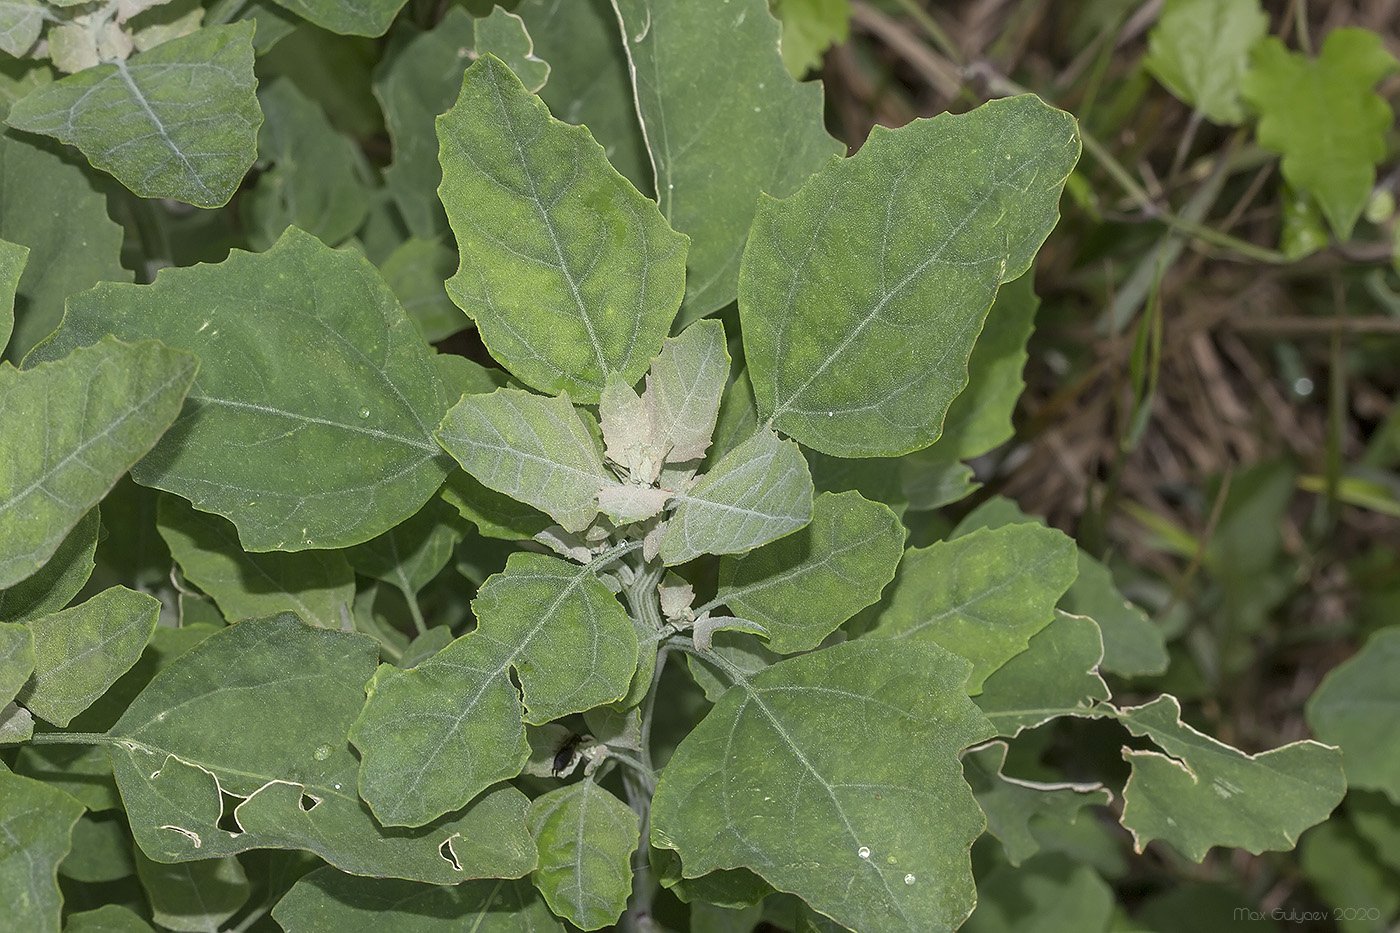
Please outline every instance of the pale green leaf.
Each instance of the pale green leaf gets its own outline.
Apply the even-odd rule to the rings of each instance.
[[[769,647],[784,655],[814,648],[831,632],[862,609],[878,601],[882,590],[893,578],[903,553],[904,531],[896,515],[882,504],[869,502],[854,492],[820,494],[814,501],[811,523],[800,531],[743,556],[723,558],[720,565],[719,588],[713,603],[727,605],[732,612],[766,627]]]
[[[274,0],[277,4],[318,26],[335,33],[346,35],[377,37],[385,33],[406,0]]]
[[[1095,703],[1110,699],[1110,690],[1098,671],[1104,651],[1099,629],[1092,619],[1057,611],[1052,622],[1030,638],[1027,650],[1013,657],[988,677],[975,701],[1002,736],[1012,737],[1062,716],[1093,716]]]
[[[95,570],[94,555],[101,525],[98,508],[94,508],[85,515],[62,541],[55,552],[38,572],[9,588],[0,590],[0,621],[23,622],[63,609],[81,590]]]
[[[1017,868],[1000,866],[979,879],[977,910],[962,929],[968,933],[1008,933],[1033,929],[1041,933],[1107,933],[1115,906],[1114,891],[1091,867],[1056,854],[1036,858]]]
[[[1193,861],[1201,862],[1213,846],[1239,847],[1253,853],[1292,849],[1303,831],[1327,818],[1346,793],[1340,750],[1312,741],[1301,741],[1249,756],[1182,723],[1179,701],[1167,694],[1146,705],[1119,710],[1117,718],[1135,735],[1148,737],[1163,751],[1123,749],[1123,758],[1133,766],[1123,793],[1122,823],[1133,835],[1138,852],[1151,840],[1162,839]]]
[[[19,282],[14,328],[7,358],[17,360],[61,323],[65,299],[103,280],[130,281],[133,275],[120,264],[123,229],[108,217],[106,199],[77,165],[51,150],[58,148],[46,140],[22,139],[10,131],[0,135],[0,238],[31,248],[28,260]]]
[[[1042,850],[1041,838],[1054,835],[1060,827],[1077,820],[1083,808],[1094,805],[1108,806],[1113,795],[1099,784],[1050,783],[1026,780],[1006,775],[1003,770],[1008,747],[1004,742],[992,742],[963,756],[965,773],[979,805],[988,818],[988,831],[999,840],[1011,865],[1019,865]]]
[[[0,706],[8,703],[15,697],[31,675],[34,663],[33,642],[30,629],[25,625],[0,623]]]
[[[26,709],[19,707],[14,701],[0,706],[0,745],[15,744],[27,742],[32,738],[34,731],[34,722],[33,715]]]
[[[522,0],[514,11],[524,20],[538,55],[551,66],[549,80],[539,92],[555,117],[568,123],[586,126],[613,166],[645,194],[653,191],[652,170],[637,116],[629,70],[617,20],[609,0]]]
[[[137,914],[126,907],[114,904],[109,904],[99,908],[70,914],[64,927],[64,933],[151,933],[152,928]]]
[[[1235,126],[1246,117],[1240,94],[1251,50],[1269,30],[1269,18],[1257,0],[1168,0],[1148,37],[1149,47],[1143,65],[1177,97],[1215,123]]]
[[[132,471],[137,482],[181,495],[201,510],[223,515],[237,524],[244,549],[254,551],[343,547],[367,541],[415,513],[440,485],[450,463],[430,433],[449,405],[431,354],[373,266],[355,252],[332,249],[305,232],[291,227],[271,250],[257,255],[234,250],[222,264],[163,270],[151,286],[102,286],[70,301],[63,328],[42,349],[47,358],[113,331],[128,340],[156,334],[166,343],[198,353],[201,370],[179,421],[162,443]]]
[[[479,334],[494,356],[522,382],[553,395],[566,390],[581,402],[597,403],[608,374],[616,372],[632,383],[640,378],[659,349],[679,305],[685,281],[686,237],[671,230],[655,205],[617,174],[586,130],[557,121],[499,60],[488,54],[467,70],[458,101],[437,122],[444,177],[441,194],[461,254],[461,268],[446,285],[451,298],[477,322]]]
[[[540,863],[531,877],[554,913],[583,930],[598,930],[616,923],[625,909],[632,890],[631,857],[638,845],[640,824],[636,812],[591,779],[585,779],[541,795],[531,803],[528,819],[540,853]]]
[[[1260,146],[1282,155],[1282,174],[1292,188],[1317,200],[1338,239],[1348,239],[1372,192],[1376,166],[1387,154],[1386,135],[1395,121],[1389,103],[1372,89],[1376,83],[1398,67],[1379,34],[1362,28],[1337,28],[1328,35],[1316,60],[1288,50],[1280,40],[1271,37],[1258,44],[1242,88],[1245,99],[1260,114],[1257,136]]]
[[[1319,739],[1342,748],[1348,785],[1353,787],[1383,792],[1400,805],[1400,679],[1395,676],[1400,667],[1400,626],[1390,626],[1374,633],[1358,653],[1329,672],[1308,702],[1306,709],[1307,721]]]
[[[256,157],[257,131],[262,119],[255,94],[251,22],[208,27],[125,60],[120,59],[84,70],[32,92],[12,106],[7,122],[20,130],[52,136],[81,150],[93,166],[108,172],[141,197],[169,197],[211,209],[226,204]]]
[[[792,892],[841,924],[858,930],[925,932],[956,929],[976,904],[968,850],[986,824],[963,778],[958,753],[992,733],[963,690],[968,668],[953,655],[931,644],[855,641],[782,662],[748,679],[740,679],[682,742],[662,774],[653,803],[651,844],[679,852],[688,878],[720,869],[747,867],[781,891]]]
[[[457,265],[457,253],[439,240],[410,237],[402,242],[380,265],[380,271],[402,306],[429,343],[440,341],[467,328],[472,323],[449,298],[444,287],[445,280],[453,274]]]
[[[673,228],[691,237],[682,322],[695,321],[735,300],[741,258],[761,193],[785,197],[844,148],[824,129],[822,86],[797,82],[788,74],[778,50],[779,29],[764,0],[732,0],[722,7],[679,0],[615,0],[636,94],[637,108],[652,161],[661,211]]]
[[[831,45],[845,41],[848,36],[851,13],[851,0],[777,0],[771,5],[782,26],[781,43],[782,59],[793,77],[801,78],[810,70],[820,66],[823,54]]]
[[[417,827],[465,804],[491,784],[519,775],[529,753],[521,718],[535,726],[623,698],[638,661],[634,626],[620,604],[590,567],[574,565],[547,555],[513,552],[504,571],[486,580],[472,604],[478,627],[411,671],[381,671],[350,737],[362,756],[359,790],[384,825]]]
[[[487,18],[477,20],[459,7],[452,7],[432,30],[415,36],[377,71],[373,90],[383,109],[394,152],[394,160],[384,171],[385,183],[410,231],[417,237],[435,237],[448,229],[437,192],[442,179],[434,121],[450,108],[461,89],[465,71],[479,56],[490,53],[503,60],[524,81],[527,91],[536,92],[548,76],[549,66],[534,56],[530,40],[519,17],[495,7]]]
[[[0,454],[0,586],[8,587],[36,573],[61,545],[69,533],[130,467],[156,444],[177,417],[199,364],[194,356],[152,341],[128,344],[105,336],[94,346],[76,350],[65,358],[21,372],[0,363],[0,436],[6,439]]]
[[[58,933],[63,897],[59,889],[57,867],[70,850],[73,827],[83,812],[82,805],[63,792],[0,767],[0,902],[5,905],[5,923],[28,933]]]
[[[451,886],[418,884],[399,880],[357,878],[323,867],[300,879],[273,909],[272,916],[287,933],[341,933],[390,929],[397,933],[456,933],[465,929],[477,933],[556,933],[563,930],[528,880],[488,880],[467,882]]]
[[[38,40],[42,31],[46,12],[42,0],[3,0],[0,4],[0,50],[15,58],[23,56]]]
[[[30,247],[0,239],[0,355],[4,352],[13,330],[15,301],[22,275],[30,253]]]
[[[435,496],[417,514],[376,538],[347,550],[344,555],[356,572],[389,583],[408,595],[417,593],[430,583],[451,559],[454,547],[462,540],[465,524],[454,509]]]
[[[807,446],[840,457],[898,456],[934,443],[951,403],[967,384],[967,361],[1000,285],[1022,276],[1057,220],[1060,192],[1080,153],[1075,119],[1030,95],[993,101],[963,115],[945,114],[891,131],[877,126],[856,156],[832,163],[786,200],[763,199],[745,252],[740,280],[740,306],[749,371],[761,415]]]
[[[745,552],[789,534],[805,526],[812,517],[813,490],[810,474],[797,444],[779,438],[772,430],[762,429],[726,455],[690,488],[676,494],[672,501],[676,509],[667,521],[660,543],[660,555],[667,565],[681,564],[704,554],[735,554]]]
[[[321,628],[340,629],[354,599],[354,577],[346,558],[339,551],[322,551],[246,553],[240,545],[235,527],[222,517],[193,509],[183,499],[162,495],[158,513],[158,529],[185,578],[213,599],[228,622],[264,617],[287,611],[296,613],[303,621]]]
[[[151,905],[154,922],[164,928],[192,933],[223,930],[225,922],[233,917],[248,899],[250,892],[249,881],[237,858],[230,856],[213,859],[165,864],[151,861],[137,850],[135,864],[137,875]]]
[[[315,629],[288,615],[239,623],[204,639],[156,675],[109,732],[116,777],[136,841],[147,856],[163,863],[229,856],[255,848],[306,849],[348,873],[447,884],[478,877],[522,876],[534,867],[536,854],[525,823],[526,797],[506,786],[481,796],[468,810],[418,830],[384,830],[354,793],[358,761],[345,740],[363,701],[363,686],[375,670],[376,644],[365,636]],[[227,812],[224,797],[237,798],[232,812]]]
[[[986,678],[1029,645],[1029,639],[1055,619],[1055,605],[1074,579],[1077,571],[1075,543],[1059,531],[1030,523],[982,530],[923,548],[910,548],[904,556],[887,609],[881,615],[874,636],[899,640],[932,642],[969,660],[973,668],[966,689],[972,694],[980,693]]]
[[[589,525],[598,513],[597,496],[601,487],[616,482],[604,466],[595,433],[585,421],[588,415],[574,408],[567,395],[556,399],[516,389],[503,388],[489,394],[464,396],[446,415],[436,435],[440,443],[480,484],[546,513],[568,531],[580,531]]]
[[[18,697],[35,715],[55,725],[64,726],[96,700],[138,661],[155,628],[162,607],[159,599],[118,586],[105,590],[80,605],[29,622],[34,644],[34,673]]]
[[[697,467],[711,444],[723,394],[729,377],[730,362],[723,325],[718,320],[694,323],[676,337],[666,339],[647,377],[647,390],[654,406],[656,444],[670,464],[684,465],[690,473]],[[674,474],[673,470],[663,472],[663,480]]]
[[[263,250],[275,243],[288,226],[297,226],[333,246],[349,238],[364,222],[369,208],[368,166],[356,142],[336,132],[319,106],[306,97],[289,78],[280,78],[263,87],[258,97],[265,119],[258,134],[258,161],[263,168],[256,185],[240,202],[252,246]]]

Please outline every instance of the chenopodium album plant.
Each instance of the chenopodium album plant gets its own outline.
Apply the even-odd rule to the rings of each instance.
[[[0,375],[0,737],[18,750],[0,770],[0,887],[11,920],[30,930],[59,929],[62,905],[55,869],[74,847],[114,844],[85,812],[124,808],[155,922],[178,929],[215,928],[242,908],[252,888],[239,854],[265,849],[307,853],[269,863],[265,910],[288,930],[650,927],[657,890],[734,914],[786,897],[798,925],[867,931],[955,929],[978,902],[969,850],[987,832],[1016,866],[1043,848],[1041,832],[1115,796],[1100,784],[1035,783],[1002,775],[1010,739],[1059,716],[1116,719],[1134,737],[1120,817],[1140,847],[1160,839],[1197,862],[1214,846],[1285,850],[1337,805],[1346,789],[1338,750],[1308,740],[1250,756],[1191,729],[1170,695],[1136,706],[1115,705],[1100,671],[1132,676],[1165,669],[1162,634],[1118,596],[1105,569],[1065,537],[992,498],[938,542],[908,549],[900,511],[954,502],[973,487],[963,461],[1005,440],[1035,303],[1028,274],[1081,150],[1074,119],[1027,95],[885,131],[844,159],[820,125],[821,92],[784,74],[762,8],[738,47],[766,53],[776,146],[734,166],[699,163],[668,116],[683,105],[656,67],[668,43],[715,29],[683,11],[618,0],[658,201],[616,171],[586,128],[557,121],[536,95],[543,71],[525,45],[514,69],[484,51],[464,73],[455,103],[437,120],[442,205],[461,258],[445,288],[504,371],[433,351],[373,264],[292,225],[262,252],[161,272],[150,285],[103,282],[69,297],[58,327]],[[243,170],[228,149],[200,150],[203,122],[141,136],[85,107],[104,93],[110,117],[133,94],[155,119],[171,102],[156,76],[173,63],[203,61],[221,82],[249,76],[249,28],[216,26],[38,88],[15,105],[11,125],[60,136],[138,192],[222,204]],[[70,606],[92,572],[101,500],[125,474],[160,493],[156,525],[175,562],[180,627],[160,626],[161,600],[118,584]],[[480,584],[470,605],[425,612],[417,596],[457,556]],[[698,683],[709,707],[663,748],[652,728],[676,711],[676,675]],[[389,183],[430,229],[438,211],[406,169]],[[417,629],[412,641],[371,604],[396,592]],[[219,132],[258,122],[251,104],[220,115]],[[12,294],[27,252],[5,250]],[[457,44],[490,34],[459,16]],[[286,89],[270,91],[262,106],[297,106]],[[141,928],[125,905],[101,913]]]

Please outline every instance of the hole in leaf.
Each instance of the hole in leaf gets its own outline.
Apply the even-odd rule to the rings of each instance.
[[[451,845],[451,840],[450,838],[443,841],[439,848],[439,852],[442,857],[451,864],[454,870],[461,871],[462,867]]]
[[[233,835],[241,835],[243,831],[234,814],[235,808],[242,803],[245,799],[220,790],[222,811],[217,826],[221,829]]]
[[[300,809],[304,812],[312,812],[322,801],[304,792],[300,795],[299,804]]]

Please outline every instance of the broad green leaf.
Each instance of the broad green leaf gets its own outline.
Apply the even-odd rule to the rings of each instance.
[[[277,4],[318,26],[335,33],[360,36],[377,37],[385,33],[406,0],[274,0]]]
[[[41,0],[5,0],[0,6],[0,50],[16,58],[23,56],[39,39],[46,16],[46,10]]]
[[[8,587],[35,574],[62,544],[68,534],[129,468],[157,443],[175,419],[196,375],[196,357],[152,341],[129,344],[105,337],[94,346],[77,350],[65,358],[21,372],[0,363],[0,437],[7,439],[0,451],[0,586]]]
[[[383,830],[354,792],[358,762],[345,740],[363,700],[363,686],[374,672],[376,645],[366,636],[314,629],[287,613],[273,618],[242,622],[209,636],[158,673],[109,732],[117,781],[137,843],[149,858],[166,863],[222,857],[258,848],[304,849],[349,873],[450,885],[470,878],[524,875],[535,865],[535,851],[524,820],[527,798],[504,786],[482,796],[470,809],[417,831]],[[240,798],[228,813],[224,797]]]
[[[435,496],[414,516],[378,537],[346,551],[345,557],[356,572],[391,584],[407,595],[421,590],[437,576],[451,559],[454,547],[462,538],[465,525],[456,510]]]
[[[0,706],[0,745],[16,744],[28,742],[34,734],[34,719],[32,713],[12,702]]]
[[[250,889],[248,878],[238,860],[234,856],[169,864],[153,862],[137,851],[135,864],[138,876],[152,908],[153,920],[163,928],[191,933],[220,930],[248,900]]]
[[[845,41],[848,36],[851,13],[851,0],[777,0],[771,5],[782,26],[781,41],[782,58],[789,72],[796,78],[801,78],[810,70],[820,66],[823,54],[831,45]]]
[[[962,929],[968,933],[1003,933],[1031,929],[1046,933],[1085,933],[1108,930],[1115,905],[1113,889],[1090,867],[1057,854],[1049,854],[1031,860],[1018,868],[999,866],[979,880],[977,910]]]
[[[584,930],[602,929],[616,923],[626,908],[632,889],[631,856],[638,846],[640,823],[636,812],[591,779],[587,778],[537,797],[532,801],[528,817],[540,854],[540,863],[531,878],[555,914]]]
[[[200,371],[181,418],[165,440],[132,471],[137,482],[183,496],[198,508],[233,520],[245,551],[261,551],[343,547],[367,541],[415,513],[440,485],[450,463],[430,433],[448,405],[431,353],[374,268],[355,252],[334,249],[293,227],[266,253],[233,252],[221,264],[162,270],[151,286],[102,286],[70,301],[63,328],[42,349],[46,358],[94,341],[108,331],[133,340],[149,334],[199,355]]]
[[[526,24],[538,56],[550,64],[549,80],[539,93],[555,117],[568,123],[586,125],[593,137],[602,145],[609,162],[644,194],[654,191],[651,166],[638,121],[627,61],[615,13],[608,0],[523,0],[514,9]]]
[[[7,121],[15,128],[54,137],[81,150],[92,165],[115,176],[124,185],[142,197],[168,197],[208,209],[226,204],[256,157],[257,131],[262,119],[255,94],[251,22],[232,25],[207,27],[132,57],[88,68],[30,93],[12,107]]]
[[[1257,0],[1168,0],[1149,36],[1149,51],[1142,64],[1177,97],[1215,123],[1229,125],[1241,124],[1245,116],[1241,93],[1252,49],[1268,32],[1269,18]]]
[[[1347,782],[1352,787],[1383,792],[1400,805],[1400,680],[1394,675],[1400,662],[1400,626],[1390,626],[1374,633],[1358,653],[1329,672],[1306,705],[1307,721],[1320,740],[1340,747],[1343,753]]]
[[[396,933],[455,933],[465,929],[480,933],[552,933],[563,930],[528,880],[487,880],[466,882],[450,886],[418,884],[399,880],[357,878],[323,867],[300,879],[272,910],[272,916],[287,933],[343,933],[391,928]]]
[[[356,142],[334,131],[321,108],[305,96],[289,78],[280,78],[263,87],[258,99],[265,117],[258,136],[258,162],[263,168],[254,187],[241,202],[250,242],[257,249],[265,249],[275,243],[288,226],[297,226],[333,246],[349,238],[363,223],[369,208],[368,168]]]
[[[83,811],[82,805],[63,792],[0,767],[0,903],[5,904],[6,923],[26,933],[58,933],[63,897],[59,889],[57,867],[70,850],[73,828]]]
[[[468,473],[457,471],[450,475],[442,493],[443,499],[454,507],[473,524],[482,536],[507,541],[529,540],[552,524],[550,517],[534,508],[484,486]]]
[[[382,44],[360,36],[334,35],[310,23],[298,20],[295,29],[266,54],[260,54],[257,70],[264,80],[279,76],[289,77],[304,94],[320,105],[336,129],[358,139],[381,133],[384,128],[382,112],[372,93],[372,73],[382,54]],[[256,0],[262,5],[272,4],[277,0]]]
[[[66,298],[103,280],[130,281],[133,275],[120,265],[123,231],[107,214],[107,200],[78,166],[56,153],[48,140],[23,139],[9,132],[0,135],[0,238],[31,248],[19,285],[14,326],[7,358],[17,360],[61,323]]]
[[[1059,531],[1030,523],[983,530],[924,548],[909,548],[900,567],[888,607],[881,615],[875,637],[932,642],[969,660],[973,668],[966,688],[970,694],[980,693],[988,676],[1029,646],[1029,639],[1055,619],[1055,604],[1076,577],[1076,549],[1072,540]]]
[[[1352,791],[1349,795],[1347,802],[1348,813],[1358,832],[1369,841],[1378,856],[1396,872],[1400,872],[1400,808],[1381,793]]]
[[[812,515],[813,490],[809,470],[796,443],[780,439],[771,429],[762,429],[726,455],[688,490],[677,493],[671,502],[677,509],[667,521],[660,543],[660,554],[666,565],[679,565],[704,554],[735,554],[748,551],[789,534],[807,525]]]
[[[1123,825],[1133,834],[1137,852],[1153,839],[1163,839],[1192,861],[1201,862],[1213,846],[1239,847],[1253,853],[1292,849],[1302,831],[1326,819],[1346,793],[1340,750],[1314,741],[1301,741],[1249,756],[1182,723],[1179,701],[1167,694],[1146,705],[1121,709],[1116,717],[1135,735],[1148,737],[1163,751],[1123,749],[1123,757],[1133,767],[1124,791]]]
[[[8,703],[15,697],[32,674],[34,663],[33,640],[29,627],[20,624],[0,623],[0,707]]]
[[[721,8],[678,0],[615,0],[636,94],[637,107],[651,159],[661,211],[673,228],[691,237],[682,322],[693,321],[729,304],[736,296],[740,262],[762,192],[777,197],[787,196],[844,148],[824,130],[822,86],[797,82],[789,75],[778,52],[779,30],[764,0],[733,0]]]
[[[713,657],[717,658],[721,671],[736,671],[750,677],[782,660],[783,656],[767,648],[762,642],[743,633],[722,631],[713,634],[709,646],[696,645],[706,653],[687,655],[686,660],[692,678],[711,703],[717,702],[730,687],[732,679],[715,670]]]
[[[895,514],[882,504],[869,502],[854,492],[820,494],[814,501],[811,523],[801,530],[750,553],[721,560],[719,586],[714,603],[726,605],[735,614],[763,625],[768,630],[768,646],[785,655],[814,648],[831,632],[862,609],[877,602],[883,589],[893,578],[903,553],[904,530]]]
[[[370,696],[350,735],[361,756],[360,793],[383,825],[417,827],[466,804],[494,782],[518,776],[529,754],[522,721],[537,725],[618,700],[626,694],[637,662],[637,642],[632,620],[590,567],[574,565],[548,555],[512,553],[504,571],[486,580],[472,604],[478,627],[412,670],[399,672],[382,669],[370,689]]]
[[[636,382],[659,350],[682,297],[687,239],[671,230],[654,205],[617,174],[586,130],[557,121],[499,60],[488,54],[467,70],[457,102],[437,122],[444,178],[440,193],[459,246],[462,266],[447,284],[449,296],[477,322],[479,334],[494,356],[522,382],[553,395],[566,390],[581,402],[596,403],[610,372]]]
[[[1349,820],[1332,819],[1311,829],[1302,837],[1299,849],[1299,863],[1303,873],[1322,900],[1334,908],[1331,917],[1340,933],[1380,933],[1392,927],[1392,921],[1400,907],[1400,878],[1376,858],[1376,853]]]
[[[1075,119],[1030,95],[993,101],[963,115],[945,114],[891,131],[877,127],[856,156],[832,163],[785,200],[762,199],[745,252],[740,279],[740,304],[747,361],[760,413],[803,444],[834,456],[898,456],[937,441],[948,407],[967,384],[967,361],[1000,285],[1022,276],[1057,220],[1060,192],[1080,153]]]
[[[0,239],[0,355],[4,352],[14,327],[14,310],[17,293],[24,269],[30,253],[29,247]]]
[[[129,908],[114,904],[110,904],[94,909],[70,914],[64,927],[64,933],[151,933],[152,928],[137,914]]]
[[[382,105],[393,146],[394,160],[384,171],[385,183],[410,231],[417,237],[436,237],[448,229],[437,192],[442,179],[434,120],[450,108],[461,89],[466,68],[485,53],[494,54],[511,68],[531,93],[539,90],[548,76],[549,66],[533,55],[532,45],[519,16],[495,7],[485,19],[474,19],[459,7],[452,7],[434,28],[413,38],[378,70],[373,91]]]
[[[88,883],[112,881],[132,876],[136,871],[134,850],[121,818],[114,815],[108,815],[104,818],[85,814],[74,827],[73,850],[58,867],[61,876]]]
[[[321,628],[340,629],[354,599],[354,576],[344,554],[337,551],[320,551],[247,553],[239,544],[236,528],[223,517],[196,510],[179,498],[162,495],[158,515],[158,528],[185,578],[214,600],[223,616],[230,621],[264,617],[287,611],[296,613],[305,622]]]
[[[743,868],[714,871],[697,878],[685,878],[680,857],[673,849],[652,847],[649,852],[650,862],[660,884],[685,902],[693,904],[705,902],[731,909],[740,909],[759,904],[769,895],[774,893],[773,887],[752,872]]]
[[[156,626],[161,607],[159,599],[118,586],[105,590],[80,605],[29,622],[34,644],[34,673],[18,697],[35,715],[55,725],[65,726],[99,697],[138,661]]]
[[[38,572],[9,588],[0,590],[0,621],[25,622],[62,609],[78,594],[91,576],[95,567],[94,555],[101,524],[98,508],[94,508],[85,515],[59,545],[55,552]]]
[[[597,496],[601,487],[617,483],[604,466],[595,433],[585,419],[591,417],[573,407],[568,396],[553,398],[504,387],[490,394],[464,396],[446,415],[436,435],[440,444],[481,484],[546,513],[568,531],[578,532],[588,526],[598,514]]]
[[[723,394],[729,377],[730,362],[723,325],[717,321],[695,322],[676,337],[666,339],[647,377],[647,393],[654,407],[654,440],[667,461],[679,466],[662,474],[664,484],[678,473],[687,477],[698,466],[711,444]]]
[[[457,265],[457,253],[439,240],[410,237],[402,242],[379,267],[386,282],[394,292],[405,311],[418,327],[425,340],[431,343],[443,340],[467,328],[472,323],[449,298],[444,287],[445,280],[453,274]]]
[[[1042,850],[1041,837],[1051,836],[1065,824],[1075,822],[1083,808],[1093,805],[1108,806],[1113,795],[1100,784],[1048,783],[1024,780],[1006,775],[1003,771],[1008,747],[1004,742],[992,742],[963,756],[965,773],[980,807],[987,816],[989,832],[999,840],[1011,865],[1019,865]]]
[[[1318,200],[1336,237],[1348,240],[1373,188],[1376,164],[1386,156],[1386,135],[1395,120],[1388,101],[1373,91],[1374,84],[1397,69],[1397,61],[1386,50],[1379,34],[1360,28],[1336,28],[1328,35],[1316,60],[1288,50],[1280,40],[1270,37],[1257,46],[1241,91],[1260,117],[1256,135],[1261,146],[1282,155],[1282,174],[1292,188]]]
[[[963,778],[958,753],[992,734],[990,727],[964,693],[967,665],[933,644],[855,641],[782,662],[748,679],[740,679],[680,745],[662,774],[652,805],[651,843],[678,851],[688,878],[727,868],[747,867],[781,891],[797,894],[820,912],[855,930],[954,930],[976,903],[968,849],[986,825]]]
[[[1030,638],[1027,650],[1013,657],[988,677],[975,701],[1002,736],[1013,737],[1061,716],[1093,716],[1095,703],[1110,699],[1110,691],[1098,671],[1105,650],[1098,627],[1093,620],[1057,610],[1053,621]]]

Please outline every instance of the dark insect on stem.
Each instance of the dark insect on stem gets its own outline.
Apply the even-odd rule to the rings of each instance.
[[[582,738],[580,734],[570,734],[555,752],[552,767],[552,775],[558,777],[566,770],[573,760],[577,748]]]

